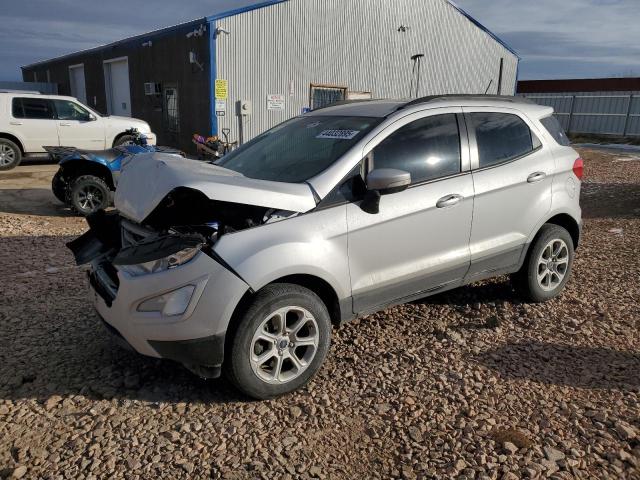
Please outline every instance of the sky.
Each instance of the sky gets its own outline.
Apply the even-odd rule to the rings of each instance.
[[[640,0],[456,0],[458,4],[510,45],[521,56],[520,79],[579,78],[615,76],[640,76]],[[1,0],[0,5],[0,80],[21,80],[20,66],[68,53],[115,41],[126,37],[201,17],[254,2],[250,0],[149,0],[142,2],[125,0]]]

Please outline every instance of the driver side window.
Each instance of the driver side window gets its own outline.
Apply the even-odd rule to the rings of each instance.
[[[91,117],[90,113],[85,109],[76,103],[71,101],[63,100],[54,100],[54,103],[58,120],[65,120],[88,121],[92,118]]]
[[[412,184],[420,183],[461,173],[461,151],[459,131],[456,114],[441,114],[427,117],[417,120],[402,127],[390,135],[373,150],[366,159],[368,172],[374,169],[390,168],[406,171],[411,174]]]

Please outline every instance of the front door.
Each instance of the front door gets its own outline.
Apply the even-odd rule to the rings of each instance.
[[[347,206],[349,264],[355,313],[375,311],[387,305],[460,284],[468,270],[470,261],[469,242],[473,210],[473,183],[469,169],[467,137],[461,138],[459,125],[462,120],[460,108],[447,108],[416,113],[402,119],[385,131],[365,149],[367,170],[393,168],[411,172],[412,186],[404,192],[381,196],[379,214],[365,213],[356,202]]]
[[[60,141],[60,145],[90,150],[101,150],[105,149],[105,140],[104,123],[91,114],[88,110],[76,102],[65,100],[54,100],[58,129],[58,134]]]
[[[12,101],[12,118],[10,122],[11,127],[19,133],[23,140],[25,151],[28,153],[37,153],[44,152],[44,146],[59,146],[59,141],[54,109],[52,101],[48,99],[31,97],[14,97]]]
[[[499,270],[513,270],[519,263],[527,240],[537,225],[551,209],[551,189],[555,166],[551,152],[541,144],[536,134],[536,127],[520,113],[509,109],[464,108],[469,130],[470,143],[477,146],[471,150],[475,198],[474,217],[470,245],[472,263],[468,278],[489,276]]]

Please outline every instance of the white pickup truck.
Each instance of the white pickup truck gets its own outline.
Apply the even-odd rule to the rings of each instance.
[[[101,115],[72,97],[7,91],[0,91],[0,171],[13,169],[26,157],[47,156],[43,146],[64,146],[90,150],[102,150],[128,143],[131,139],[126,131],[135,128],[146,136],[148,144],[155,145],[156,137],[151,131],[147,122],[133,118]]]

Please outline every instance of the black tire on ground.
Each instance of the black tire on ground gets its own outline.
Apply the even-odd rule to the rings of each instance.
[[[269,285],[257,293],[251,304],[247,308],[232,332],[228,332],[231,336],[229,343],[230,347],[225,355],[224,371],[231,382],[243,393],[256,399],[271,399],[288,393],[305,386],[320,368],[324,361],[330,346],[331,336],[331,322],[327,307],[315,293],[301,286],[283,283]],[[265,351],[256,352],[259,343],[253,343],[254,336],[259,330],[263,322],[275,312],[286,307],[303,308],[312,315],[317,325],[317,330],[307,330],[304,337],[317,335],[317,346],[314,356],[306,363],[307,367],[290,380],[283,383],[269,383],[256,374],[251,362],[251,356],[266,353]],[[298,355],[307,356],[307,347],[295,347],[294,338],[289,345]],[[278,362],[277,341],[271,346],[265,347],[275,352],[272,361]],[[288,312],[284,323],[288,326],[298,323],[299,319],[292,317],[290,325]],[[288,333],[289,337],[303,338],[294,333]],[[280,360],[284,373],[286,360]],[[290,365],[294,366],[290,359]]]
[[[66,184],[62,179],[62,172],[59,170],[54,176],[52,180],[52,189],[53,193],[58,200],[66,205],[68,203],[67,190]]]
[[[113,144],[113,147],[117,147],[126,144],[132,144],[135,139],[135,137],[131,135],[123,135],[115,140]]]
[[[15,143],[8,139],[0,138],[0,171],[4,171],[13,169],[19,165],[22,159],[22,153],[20,148]]]
[[[571,274],[575,254],[573,240],[568,231],[562,227],[552,224],[545,224],[538,233],[528,252],[521,270],[512,276],[513,285],[520,296],[529,301],[537,303],[548,301],[561,294]],[[549,285],[547,289],[543,288],[538,281],[538,274],[547,270],[540,264],[542,252],[554,240],[564,243],[566,247],[566,254],[567,262],[562,279],[556,286]],[[564,257],[564,252],[559,256]],[[554,261],[552,256],[550,261]],[[538,269],[542,267],[542,272]]]
[[[70,196],[71,207],[80,214],[86,216],[99,210],[108,208],[110,205],[111,194],[108,186],[102,178],[91,175],[85,175],[77,178],[71,187]]]

